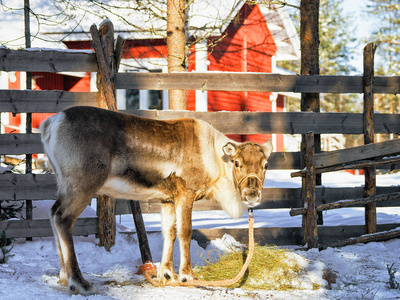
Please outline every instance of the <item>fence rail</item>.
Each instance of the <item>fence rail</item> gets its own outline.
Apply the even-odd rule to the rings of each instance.
[[[238,91],[269,92],[316,93],[363,93],[363,76],[337,76],[315,75],[290,75],[258,73],[218,72],[207,72],[205,73],[195,72],[189,73],[120,73],[116,74],[116,89],[140,89],[161,90],[176,89],[193,90]],[[399,93],[400,83],[400,76],[376,76],[374,84],[374,93],[382,93],[395,94]]]
[[[58,91],[60,90],[52,91],[20,90],[0,90],[0,112],[23,113],[56,113],[72,106],[80,106],[84,105],[91,106],[97,106],[97,93],[89,92],[76,92]]]
[[[0,71],[12,72],[13,71],[36,72],[49,72],[53,73],[60,72],[97,72],[98,69],[96,59],[95,53],[91,51],[79,50],[48,50],[40,49],[18,50],[13,50],[5,48],[0,48]]]
[[[282,112],[278,113],[258,112],[212,112],[170,111],[127,111],[136,115],[165,120],[182,117],[191,117],[204,120],[212,125],[218,130],[225,134],[267,134],[271,133],[292,134],[304,134],[311,131],[317,134],[331,134],[335,133],[350,134],[363,134],[363,129],[362,114],[340,113],[320,113],[298,112]],[[0,136],[0,154],[43,153],[40,138],[38,134],[9,134]],[[375,124],[375,133],[387,134],[400,132],[400,115],[384,114],[374,114]],[[75,105],[95,105],[94,99],[89,98],[85,99],[85,95],[78,95],[77,99],[68,104],[68,102],[64,102],[63,106],[68,107]],[[7,112],[13,108],[9,104],[9,109],[1,111]],[[0,98],[0,104],[4,107],[1,103],[5,98]],[[30,112],[38,112],[32,108]],[[55,112],[49,109],[45,112]]]

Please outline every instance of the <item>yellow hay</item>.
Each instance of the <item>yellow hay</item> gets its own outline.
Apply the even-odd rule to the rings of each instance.
[[[298,288],[298,282],[297,277],[303,270],[299,264],[292,256],[288,255],[289,251],[285,249],[280,249],[276,247],[266,246],[260,246],[256,245],[254,251],[253,257],[248,269],[242,279],[236,284],[230,287],[233,288],[240,287],[246,289],[256,289],[285,290]],[[225,255],[221,255],[218,261],[214,263],[208,263],[202,267],[198,267],[194,269],[195,275],[200,279],[210,281],[229,279],[235,276],[241,269],[246,258],[248,251],[237,251]]]

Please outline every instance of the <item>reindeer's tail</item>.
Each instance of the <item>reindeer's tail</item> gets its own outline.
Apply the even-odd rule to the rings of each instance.
[[[50,140],[51,138],[55,136],[55,132],[64,118],[65,114],[62,112],[48,118],[44,121],[41,124],[39,128],[41,134],[41,138],[42,142],[45,146],[50,144]]]
[[[66,115],[62,112],[57,114],[50,117],[41,123],[39,128],[41,135],[41,140],[43,144],[44,148],[44,152],[45,152],[48,158],[52,169],[58,174],[57,161],[55,158],[55,154],[57,151],[57,143],[58,145],[57,136],[57,131],[63,120]]]
[[[42,122],[39,128],[41,135],[41,139],[43,144],[48,144],[50,139],[50,135],[51,129],[50,131],[51,121],[51,117]]]

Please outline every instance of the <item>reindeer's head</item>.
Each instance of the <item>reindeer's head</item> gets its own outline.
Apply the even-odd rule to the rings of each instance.
[[[225,155],[228,156],[233,166],[233,176],[235,184],[240,193],[243,203],[250,207],[258,206],[261,200],[261,192],[263,187],[266,171],[268,167],[268,159],[273,149],[271,140],[269,139],[263,146],[253,142],[247,142],[237,145],[230,142],[226,144],[223,148]]]

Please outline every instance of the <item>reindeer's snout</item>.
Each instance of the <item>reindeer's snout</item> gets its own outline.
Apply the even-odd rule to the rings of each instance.
[[[253,188],[246,188],[242,190],[242,200],[246,205],[250,207],[254,207],[260,204],[261,200],[261,192],[259,189]]]

